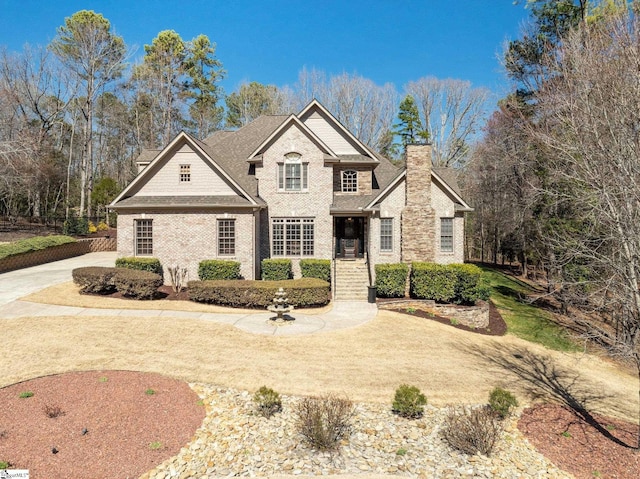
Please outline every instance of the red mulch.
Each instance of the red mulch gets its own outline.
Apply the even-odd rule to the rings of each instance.
[[[479,334],[495,336],[502,336],[506,334],[507,326],[504,320],[493,302],[489,301],[489,323],[487,328],[474,328],[461,324],[453,324],[449,318],[434,315],[430,312],[418,309],[413,312],[408,312],[406,308],[401,308],[401,307],[390,309],[395,312],[405,314],[439,322],[458,329]]]
[[[205,417],[205,408],[200,404],[198,395],[184,382],[158,374],[129,371],[85,371],[42,377],[0,388],[0,402],[2,409],[0,420],[0,461],[9,462],[12,469],[28,469],[32,479],[58,478],[95,479],[138,477],[174,455],[189,442]],[[33,392],[33,397],[20,398],[20,394],[28,391]]]
[[[555,404],[543,404],[525,409],[517,426],[537,450],[560,468],[571,473],[578,479],[591,479],[595,477],[621,479],[637,479],[640,475],[640,450],[633,448],[637,445],[639,430],[638,425],[615,419],[594,415],[595,423],[590,424],[572,412],[567,407]]]

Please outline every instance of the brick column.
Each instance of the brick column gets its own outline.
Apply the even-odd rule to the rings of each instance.
[[[415,261],[433,262],[435,258],[435,212],[431,205],[431,145],[407,145],[406,156],[406,200],[401,219],[402,245],[401,256],[403,262],[409,263]]]

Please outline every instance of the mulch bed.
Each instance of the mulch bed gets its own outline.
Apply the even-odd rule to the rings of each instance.
[[[584,479],[597,477],[623,479],[637,479],[640,475],[640,451],[636,448],[639,430],[638,425],[593,414],[594,421],[590,423],[574,413],[567,407],[556,404],[541,404],[524,410],[517,426],[537,450],[560,468],[573,474],[578,479]]]
[[[399,313],[431,320],[465,331],[486,335],[497,336],[502,336],[506,334],[507,330],[507,325],[493,302],[489,301],[489,325],[485,328],[473,328],[459,323],[453,324],[449,318],[435,315],[431,312],[419,309],[412,312],[407,311],[407,308],[397,307],[389,310]]]

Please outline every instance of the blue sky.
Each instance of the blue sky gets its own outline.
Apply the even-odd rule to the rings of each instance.
[[[142,57],[146,45],[162,30],[174,29],[187,41],[204,32],[217,46],[217,54],[228,73],[222,85],[228,93],[235,90],[242,81],[254,81],[281,86],[295,83],[302,67],[324,70],[327,74],[357,73],[379,84],[394,83],[400,92],[408,81],[427,76],[468,80],[475,86],[488,87],[499,97],[507,92],[508,84],[498,60],[504,41],[518,37],[522,23],[528,15],[522,4],[514,5],[512,0],[312,0],[289,1],[285,0],[102,0],[0,0],[0,44],[14,51],[20,50],[24,44],[45,45],[55,36],[57,27],[63,24],[65,18],[82,9],[90,9],[103,14],[130,47],[136,48],[134,59]]]

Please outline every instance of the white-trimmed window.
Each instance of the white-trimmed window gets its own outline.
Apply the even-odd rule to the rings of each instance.
[[[315,236],[314,227],[314,219],[310,218],[274,218],[272,221],[272,256],[276,257],[280,256],[313,256]]]
[[[453,236],[454,232],[453,227],[453,218],[441,218],[440,223],[440,250],[443,252],[453,252]]]
[[[393,252],[393,218],[380,218],[380,252]]]
[[[180,167],[180,172],[179,179],[180,177],[180,182],[190,182],[191,178],[190,164],[181,164]]]
[[[357,175],[357,171],[353,170],[343,170],[341,173],[341,192],[358,192]]]
[[[151,219],[134,219],[135,227],[135,256],[149,256],[153,255],[153,227]]]
[[[235,255],[235,219],[219,219],[217,223],[218,225],[218,255],[220,256]]]
[[[278,191],[308,191],[308,163],[304,163],[300,154],[296,153],[290,153],[285,155],[284,162],[278,164]]]

